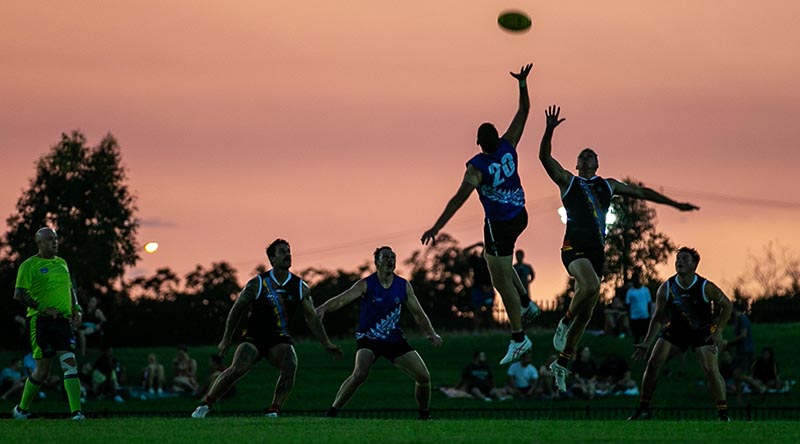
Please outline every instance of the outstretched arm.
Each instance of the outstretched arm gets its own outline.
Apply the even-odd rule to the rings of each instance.
[[[422,244],[435,243],[435,238],[442,229],[469,197],[475,188],[479,185],[482,178],[480,171],[472,165],[468,165],[463,180],[456,193],[450,200],[432,228],[428,230],[422,235],[421,240]]]
[[[367,287],[365,279],[362,279],[357,282],[349,289],[330,299],[318,307],[316,309],[316,314],[319,318],[321,320],[327,312],[335,311],[356,299],[364,295]]]
[[[533,65],[530,63],[521,68],[519,73],[510,72],[511,76],[518,80],[519,86],[519,102],[518,109],[509,127],[503,137],[507,141],[516,148],[524,130],[524,128],[529,112],[530,106],[530,102],[526,79],[531,70]]]
[[[565,120],[565,118],[559,118],[560,112],[560,107],[552,105],[545,111],[546,119],[546,128],[540,144],[539,158],[549,177],[562,189],[567,187],[573,175],[564,169],[558,161],[552,157],[552,138],[555,128]]]
[[[231,344],[233,335],[242,320],[247,314],[252,303],[257,295],[259,285],[257,277],[250,279],[233,305],[228,315],[222,340],[218,346],[218,351],[221,356],[224,356]]]
[[[671,206],[681,211],[690,211],[697,210],[700,208],[688,202],[677,202],[668,197],[649,188],[626,184],[611,178],[607,180],[612,186],[613,193],[618,195],[646,200],[652,202]]]
[[[406,287],[407,295],[406,305],[420,329],[424,331],[428,339],[435,346],[440,346],[442,342],[442,338],[435,331],[427,315],[424,311],[415,295],[412,287],[410,283],[407,283]]]
[[[647,357],[647,353],[655,340],[659,335],[666,320],[667,312],[667,296],[668,286],[666,281],[658,289],[656,297],[655,311],[652,318],[646,335],[642,343],[638,344],[634,344],[633,359],[637,360],[641,360]]]
[[[309,288],[303,283],[302,290],[303,294],[302,301],[302,308],[305,320],[311,331],[314,336],[333,357],[337,359],[343,356],[342,350],[330,340],[320,319],[317,315],[312,298],[309,294]]]

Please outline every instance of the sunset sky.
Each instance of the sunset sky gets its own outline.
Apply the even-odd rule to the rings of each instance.
[[[402,260],[420,247],[419,236],[433,223],[461,181],[465,161],[476,152],[475,135],[479,123],[492,121],[504,132],[517,107],[517,85],[507,73],[533,61],[530,83],[532,110],[518,152],[531,223],[518,243],[538,273],[533,288],[536,298],[549,299],[564,287],[566,276],[558,252],[564,229],[557,215],[558,193],[536,158],[547,104],[559,104],[566,121],[556,130],[553,155],[571,170],[579,151],[589,145],[599,153],[600,175],[618,178],[632,176],[676,199],[700,205],[700,212],[684,213],[658,206],[658,227],[677,243],[698,247],[703,259],[698,271],[729,291],[734,280],[747,272],[748,259],[772,241],[794,253],[800,252],[796,171],[800,161],[800,25],[800,1],[634,0],[544,2],[439,0],[377,1],[80,1],[58,2],[8,0],[0,4],[0,217],[4,222],[35,171],[34,164],[67,131],[80,128],[94,145],[109,131],[118,139],[143,222],[138,242],[158,241],[160,250],[143,258],[131,274],[148,274],[165,265],[183,275],[197,265],[225,259],[239,268],[241,283],[264,258],[263,247],[277,236],[291,241],[296,271],[311,266],[351,269],[368,260],[376,245],[391,244]],[[482,211],[475,195],[445,229],[466,245],[482,239]],[[534,25],[521,35],[504,32],[495,24],[499,11],[511,8],[527,11]]]

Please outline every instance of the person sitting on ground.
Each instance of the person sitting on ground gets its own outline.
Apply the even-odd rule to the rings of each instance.
[[[557,355],[553,354],[548,357],[546,362],[539,368],[539,381],[538,385],[541,392],[540,396],[543,399],[550,399],[558,397],[558,393],[553,372],[550,369],[550,365],[557,360]]]
[[[184,345],[179,345],[177,349],[177,353],[173,363],[173,370],[174,374],[172,390],[179,393],[184,392],[194,393],[198,390],[199,386],[197,378],[197,363],[195,359],[191,358],[188,352],[188,348]]]
[[[486,362],[486,354],[481,351],[475,351],[473,357],[473,361],[466,365],[462,372],[461,380],[456,387],[463,388],[477,399],[487,401],[491,401],[495,399],[503,400],[507,399],[507,394],[505,390],[496,389],[493,379],[493,375],[491,370]]]
[[[165,377],[165,370],[163,365],[159,363],[155,353],[150,353],[147,357],[147,364],[143,369],[143,379],[142,388],[150,394],[163,394],[166,382]]]
[[[539,375],[536,367],[531,364],[532,359],[530,353],[526,353],[522,355],[521,360],[513,363],[509,366],[508,373],[507,390],[516,398],[532,398],[536,393]]]
[[[125,402],[121,395],[122,392],[120,382],[122,372],[121,365],[113,355],[113,350],[111,346],[107,346],[102,349],[101,354],[95,362],[92,375],[93,387],[92,385],[94,395],[100,398],[105,397],[113,398],[117,402]]]
[[[22,374],[22,362],[20,358],[15,357],[10,360],[9,366],[0,371],[0,399],[5,400],[21,394],[24,387],[24,380]]]
[[[86,308],[84,311],[81,324],[76,331],[76,336],[78,343],[78,347],[80,352],[80,356],[85,357],[86,353],[86,346],[87,336],[96,334],[101,335],[102,333],[102,325],[106,322],[106,318],[103,312],[98,306],[98,299],[95,297],[90,297]]]
[[[774,348],[767,346],[762,348],[760,355],[753,364],[751,372],[752,379],[757,382],[766,389],[770,389],[779,390],[783,388],[783,384],[780,377],[778,364],[775,358]],[[760,387],[756,387],[762,392],[765,391]]]
[[[611,353],[600,364],[597,374],[597,389],[598,393],[613,393],[622,392],[627,395],[633,396],[639,394],[636,382],[632,379],[629,365],[623,357],[617,354]]]
[[[573,393],[590,400],[594,398],[596,390],[597,374],[597,368],[595,364],[591,359],[591,352],[588,346],[584,346],[579,349],[576,360],[572,364],[572,374],[575,380],[572,389]]]

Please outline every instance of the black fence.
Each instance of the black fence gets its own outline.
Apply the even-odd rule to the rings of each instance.
[[[569,407],[553,408],[493,409],[432,409],[432,418],[437,420],[475,419],[500,420],[599,420],[624,421],[634,410],[630,408],[608,407],[592,407],[588,405],[582,408]],[[766,407],[747,406],[729,409],[729,416],[735,421],[761,421],[784,420],[796,421],[800,420],[800,406]],[[717,420],[716,413],[713,408],[679,407],[652,409],[653,420]],[[417,411],[413,409],[387,409],[371,410],[345,409],[339,412],[338,418],[373,419],[416,419]],[[107,410],[86,413],[88,418],[159,417],[188,418],[191,412],[181,411],[158,412],[152,411],[131,411],[123,412]],[[214,417],[254,417],[263,415],[263,412],[219,409],[213,412]],[[323,417],[325,410],[286,410],[281,413],[281,417]],[[65,413],[42,413],[34,417],[49,419],[65,419]],[[4,419],[10,418],[10,414],[0,415]]]

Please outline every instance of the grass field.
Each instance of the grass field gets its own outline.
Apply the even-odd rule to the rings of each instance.
[[[346,356],[344,360],[332,361],[317,343],[302,341],[297,342],[299,367],[295,389],[284,408],[290,424],[295,421],[317,424],[314,419],[291,418],[292,414],[310,415],[329,406],[340,384],[352,369],[355,345],[351,338],[334,341],[343,346]],[[606,397],[589,402],[581,400],[513,401],[488,403],[475,400],[449,399],[434,390],[432,408],[440,411],[438,419],[480,417],[517,418],[514,412],[523,409],[539,409],[545,411],[544,415],[522,416],[530,418],[598,418],[594,415],[582,415],[586,409],[611,411],[599,418],[620,419],[634,409],[637,401],[635,397]],[[457,382],[462,368],[471,358],[473,350],[486,350],[498,385],[505,383],[505,368],[496,364],[503,355],[508,340],[504,332],[479,336],[446,334],[444,346],[434,350],[424,339],[411,337],[410,341],[426,361],[431,373],[433,385],[452,385]],[[413,396],[413,382],[382,359],[375,366],[367,381],[343,412],[346,420],[347,413],[409,409],[409,415],[388,413],[388,417],[409,417],[415,407]],[[675,377],[663,378],[653,401],[654,409],[679,411],[687,407],[698,412],[685,418],[714,419],[714,407],[694,355],[687,358],[686,379]],[[233,413],[259,412],[270,403],[277,372],[262,361],[238,385],[238,395],[218,404],[214,410],[218,417]],[[121,404],[108,400],[88,400],[83,409],[90,415],[99,416],[121,414],[188,415],[198,403],[197,399],[176,397],[145,401],[132,398]],[[768,344],[774,346],[783,378],[796,379],[800,368],[800,356],[795,349],[795,338],[800,337],[800,324],[753,325],[757,349]],[[759,408],[792,409],[789,419],[797,418],[800,410],[800,385],[789,393],[763,397],[752,395],[745,396],[741,405],[730,399],[734,419],[743,419],[742,409],[747,405]],[[142,349],[120,349],[114,352],[127,368],[129,384],[138,384],[146,355],[153,350],[168,370],[174,353],[174,348]],[[612,352],[630,357],[632,343],[630,339],[586,335],[584,342],[593,350],[593,357],[598,363],[605,354]],[[551,329],[532,330],[534,364],[538,366],[552,353]],[[36,399],[31,407],[34,413],[66,413],[66,404],[57,392],[51,392],[47,399]],[[189,352],[199,361],[201,381],[206,377],[209,355],[215,347],[192,347]],[[640,381],[644,364],[631,362],[634,379]],[[15,400],[0,401],[0,410],[7,418]],[[4,364],[13,352],[1,351],[0,358]],[[98,424],[112,424],[104,427],[114,428],[112,419],[105,419]],[[87,360],[94,360],[98,351],[92,350]],[[181,424],[168,420],[158,420],[160,424]],[[250,424],[248,419],[223,418]],[[128,418],[134,428],[139,419]],[[1,429],[12,427],[4,420]],[[488,428],[501,430],[504,426],[497,425]],[[658,415],[666,420],[677,416]],[[537,428],[529,433],[545,433]],[[732,334],[729,328],[725,336],[729,338]],[[434,428],[446,427],[437,422]],[[14,425],[14,430],[27,425]],[[671,362],[673,369],[679,362]],[[538,427],[533,423],[524,427]],[[590,427],[580,421],[581,427]],[[409,424],[413,429],[421,426]],[[575,415],[563,414],[572,411]]]
[[[230,417],[201,420],[152,418],[123,418],[90,420],[82,422],[33,420],[29,421],[4,421],[0,426],[0,441],[10,443],[47,442],[91,444],[96,443],[217,443],[278,442],[282,444],[303,443],[438,443],[490,443],[494,444],[513,443],[624,443],[628,444],[697,443],[753,444],[769,440],[770,444],[794,444],[800,441],[800,428],[797,423],[784,421],[723,423],[704,421],[656,421],[635,423],[622,421],[522,421],[500,420],[453,420],[445,421],[326,419],[320,418],[264,418]]]

